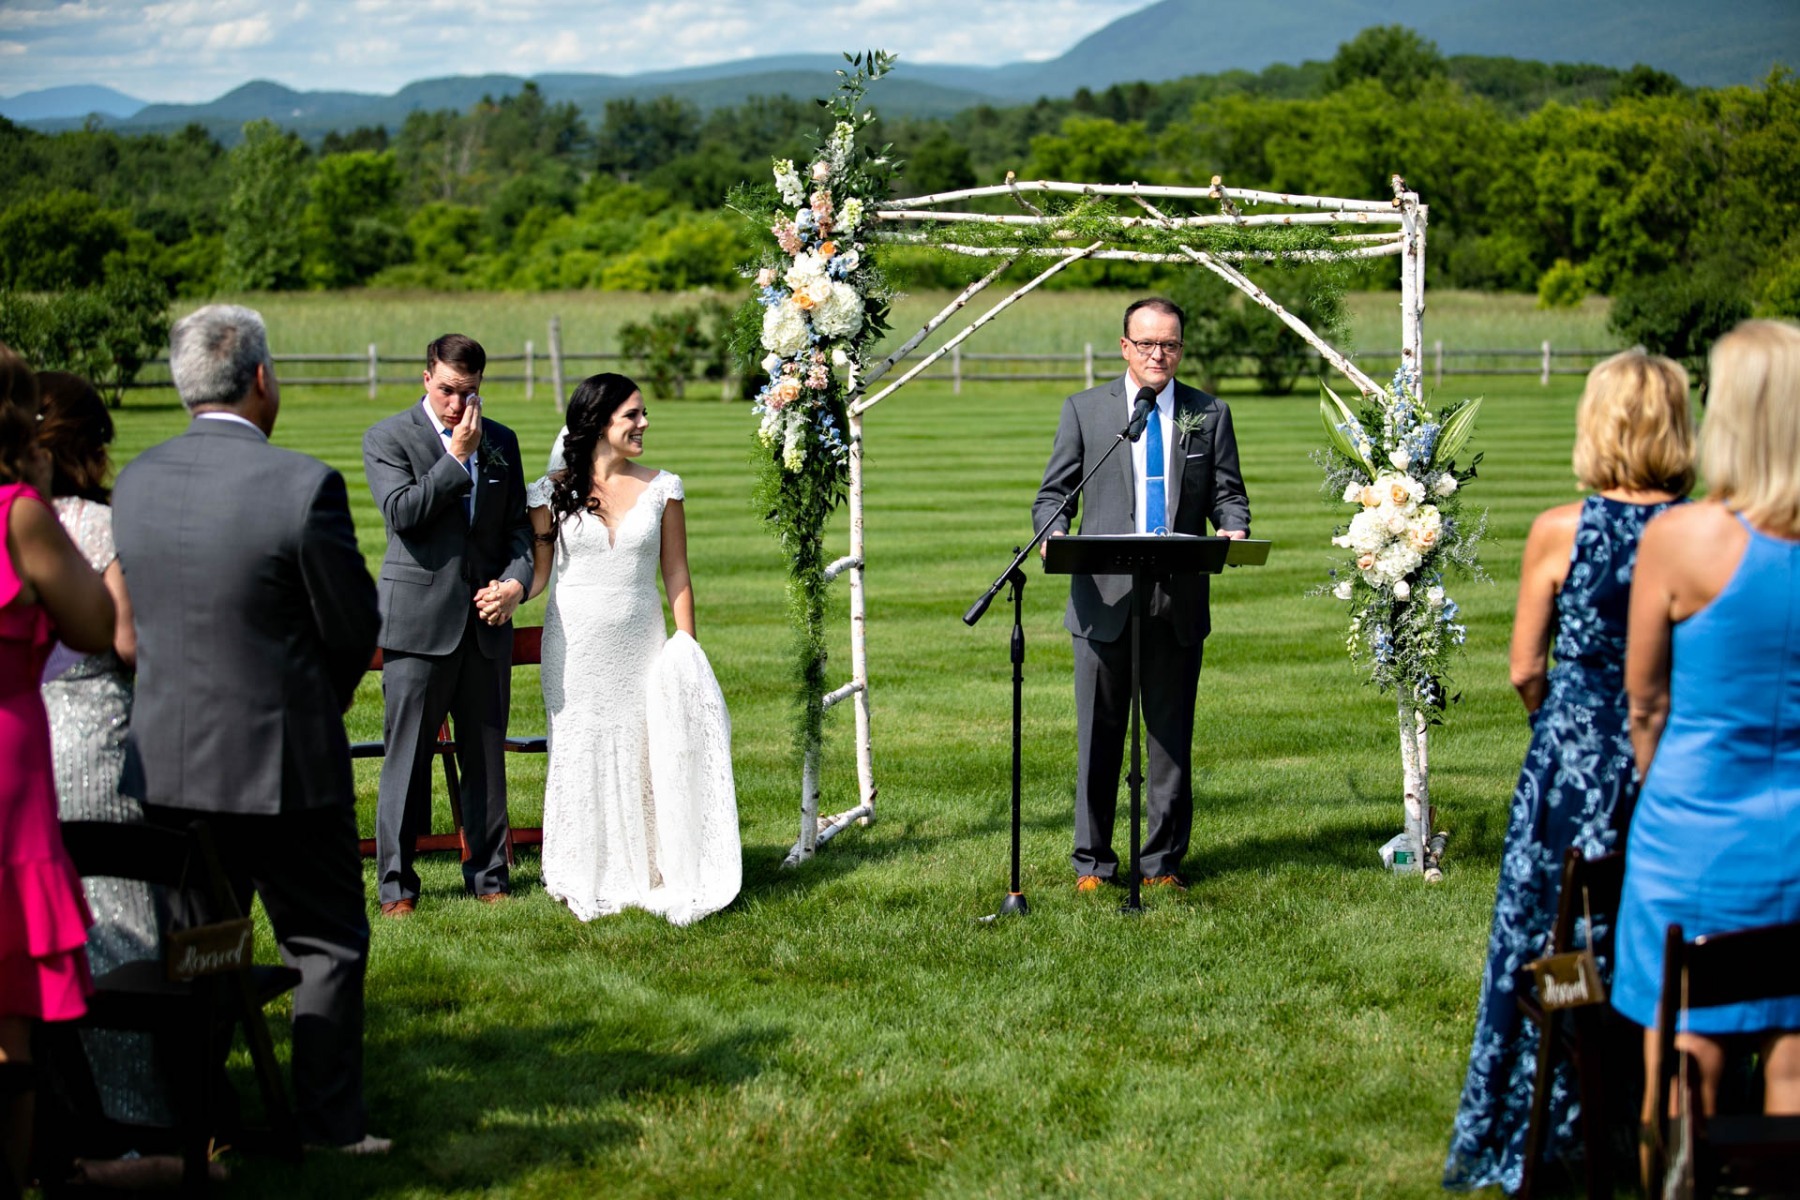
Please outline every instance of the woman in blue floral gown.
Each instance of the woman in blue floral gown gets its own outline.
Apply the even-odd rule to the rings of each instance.
[[[1520,1188],[1539,1037],[1515,1004],[1520,968],[1544,954],[1557,908],[1562,859],[1572,845],[1590,857],[1621,848],[1636,789],[1623,680],[1630,584],[1639,539],[1648,520],[1682,498],[1693,483],[1694,440],[1686,372],[1670,360],[1633,350],[1604,361],[1591,372],[1578,409],[1574,465],[1580,485],[1595,490],[1586,500],[1549,509],[1535,520],[1526,543],[1511,651],[1511,675],[1532,722],[1532,735],[1512,801],[1471,1056],[1445,1166],[1444,1186],[1458,1190],[1497,1185],[1510,1193]],[[1579,1152],[1578,1109],[1568,1063],[1553,1073],[1545,1157]],[[1545,671],[1553,637],[1555,666]]]

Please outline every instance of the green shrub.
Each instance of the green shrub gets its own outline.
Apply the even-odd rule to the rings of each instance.
[[[1591,290],[1586,271],[1574,265],[1567,258],[1559,258],[1539,279],[1537,290],[1539,309],[1559,309],[1577,307]]]
[[[1608,326],[1625,341],[1642,345],[1645,349],[1684,362],[1697,381],[1704,381],[1707,353],[1718,338],[1752,314],[1750,301],[1742,284],[1719,269],[1704,266],[1698,269],[1675,268],[1630,281],[1614,294]]]
[[[0,337],[37,370],[65,370],[87,378],[103,391],[110,391],[116,408],[126,385],[133,381],[147,361],[167,346],[169,291],[162,281],[146,273],[120,273],[101,287],[49,293],[0,292]]]
[[[742,398],[742,381],[732,374],[730,345],[734,318],[733,308],[720,298],[710,297],[695,306],[655,313],[642,321],[625,324],[620,331],[621,352],[637,361],[636,375],[661,397],[684,398],[689,380],[717,381],[726,400]]]

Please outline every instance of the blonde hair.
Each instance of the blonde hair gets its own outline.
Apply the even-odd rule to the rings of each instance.
[[[1706,417],[1701,437],[1703,466],[1711,495],[1761,529],[1786,537],[1800,537],[1800,326],[1785,321],[1753,320],[1744,322],[1716,343],[1711,353]]]
[[[1603,361],[1590,371],[1577,412],[1573,467],[1581,486],[1595,490],[1622,489],[1687,493],[1695,481],[1695,434],[1689,399],[1688,374],[1682,366],[1670,359],[1634,348]]]

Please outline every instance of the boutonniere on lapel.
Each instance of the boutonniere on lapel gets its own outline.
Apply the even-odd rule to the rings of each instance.
[[[1203,431],[1206,413],[1190,409],[1185,409],[1175,414],[1175,428],[1185,442]]]
[[[504,468],[509,465],[504,455],[484,431],[478,449],[478,455],[484,465],[496,468]]]

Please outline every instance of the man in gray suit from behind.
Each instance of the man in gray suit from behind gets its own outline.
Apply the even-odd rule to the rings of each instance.
[[[435,737],[447,713],[451,717],[461,771],[462,810],[468,855],[463,865],[465,889],[479,899],[498,902],[511,890],[506,857],[507,816],[504,741],[510,705],[511,619],[532,578],[532,541],[518,441],[509,429],[483,417],[479,390],[486,362],[482,346],[464,335],[448,333],[428,346],[423,398],[368,430],[363,443],[366,479],[386,525],[388,544],[378,583],[382,627],[385,755],[379,789],[377,831],[379,897],[383,915],[402,918],[414,911],[421,883],[413,865],[416,839],[428,823]]]
[[[241,902],[260,895],[284,959],[302,973],[294,1001],[292,1075],[302,1140],[359,1153],[382,1152],[388,1142],[368,1136],[363,1095],[363,989],[369,937],[348,744],[342,720],[374,647],[379,621],[374,587],[358,549],[343,476],[321,461],[269,444],[280,396],[262,319],[250,309],[219,305],[201,309],[174,325],[169,362],[177,389],[194,418],[185,434],[145,450],[121,472],[114,495],[115,539],[136,612],[138,672],[123,790],[141,799],[152,822],[182,826],[204,813]]]
[[[1089,482],[1080,500],[1082,534],[1204,533],[1207,520],[1222,537],[1246,538],[1250,517],[1230,412],[1217,398],[1174,380],[1182,349],[1184,314],[1170,301],[1152,297],[1127,307],[1120,345],[1128,369],[1122,378],[1069,397],[1064,404],[1042,486],[1033,505],[1034,529],[1055,514],[1051,537],[1067,533],[1072,521],[1067,502],[1079,480],[1098,463],[1132,416],[1136,398],[1147,388],[1157,403],[1143,437],[1119,451]],[[1180,577],[1154,585],[1141,638],[1143,717],[1148,739],[1147,829],[1139,865],[1147,884],[1186,887],[1181,871],[1192,829],[1191,759],[1196,695],[1204,640],[1210,630],[1209,577]],[[1078,890],[1090,891],[1116,876],[1120,862],[1111,845],[1129,710],[1131,577],[1072,575],[1065,625],[1073,636],[1078,743],[1074,854]],[[1161,463],[1149,460],[1156,445],[1163,447]],[[1163,510],[1160,526],[1153,527],[1158,500]]]

